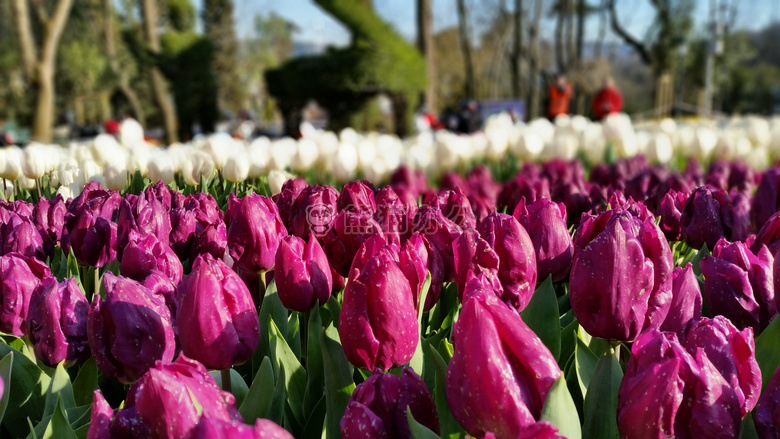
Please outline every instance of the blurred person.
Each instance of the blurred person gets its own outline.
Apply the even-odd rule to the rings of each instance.
[[[469,100],[464,107],[460,114],[459,121],[458,132],[466,134],[470,134],[482,129],[483,122],[483,118],[477,102],[474,100]]]
[[[619,113],[622,109],[623,103],[623,98],[621,93],[615,86],[613,78],[607,77],[604,81],[603,86],[597,93],[594,98],[592,104],[592,109],[594,120],[598,121],[603,119],[611,114]]]
[[[565,115],[569,114],[569,107],[573,92],[573,88],[571,84],[567,82],[566,77],[562,75],[559,75],[556,80],[555,84],[550,87],[549,92],[548,117],[553,120],[560,115]]]
[[[434,131],[442,128],[444,126],[442,124],[436,117],[432,112],[430,112],[426,104],[421,104],[415,116],[415,122],[416,128],[418,133]]]

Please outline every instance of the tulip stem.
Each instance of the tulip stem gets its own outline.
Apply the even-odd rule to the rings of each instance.
[[[41,186],[40,181],[37,177],[35,180],[37,192],[38,194],[38,199],[42,198]]]
[[[24,335],[23,338],[22,338],[25,344],[27,350],[29,354],[29,356],[33,363],[37,363],[37,358],[36,358],[33,344],[28,336]]]
[[[222,386],[223,390],[229,393],[232,393],[232,389],[230,373],[230,369],[224,369],[220,371],[221,373]]]
[[[258,272],[259,284],[259,303],[257,304],[257,308],[260,309],[262,305],[267,287],[266,280],[266,270],[262,270]]]
[[[0,197],[1,195],[3,200],[6,200],[6,189],[7,183],[5,178],[2,178],[2,192],[0,195]]]
[[[307,349],[308,345],[308,322],[311,314],[311,310],[308,310],[301,314],[302,319],[300,324],[301,332],[300,330],[301,338],[301,362],[305,369],[308,357],[308,353]]]
[[[98,267],[94,267],[94,291],[93,298],[97,295],[99,295],[99,271]]]

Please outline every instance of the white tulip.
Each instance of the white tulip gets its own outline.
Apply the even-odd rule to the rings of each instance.
[[[382,134],[376,139],[377,151],[377,155],[381,157],[386,167],[391,171],[400,166],[403,149],[403,145],[400,139],[394,135]]]
[[[336,157],[332,163],[332,169],[330,170],[335,179],[340,182],[346,182],[352,179],[354,176],[358,166],[358,151],[356,147],[350,143],[341,143],[336,153]]]
[[[35,189],[36,187],[36,180],[34,179],[27,178],[24,176],[20,176],[20,177],[17,181],[19,182],[20,186],[26,190],[31,191]]]
[[[145,143],[144,138],[144,132],[143,128],[139,122],[131,118],[127,118],[120,123],[119,132],[119,141],[124,147],[132,148],[139,144]]]
[[[199,185],[201,181],[201,177],[209,178],[215,169],[211,156],[202,151],[192,148],[189,160],[183,160],[181,164],[181,171],[186,184],[193,186]]]
[[[365,170],[370,167],[371,163],[376,159],[377,155],[376,146],[373,139],[367,138],[363,138],[358,144],[357,148],[358,154],[359,169]]]
[[[286,137],[272,142],[271,144],[269,165],[271,169],[283,170],[289,168],[292,157],[296,154],[297,148],[297,143],[293,138]]]
[[[527,128],[535,132],[542,139],[545,144],[551,142],[555,131],[555,127],[548,119],[544,118],[538,118],[528,123]]]
[[[89,159],[84,161],[80,163],[80,168],[84,181],[88,182],[99,176],[102,178],[103,172],[103,168],[99,165],[93,160]]]
[[[57,169],[57,174],[60,185],[64,186],[68,186],[75,183],[79,186],[83,186],[86,181],[77,161],[73,158],[67,158],[61,162]]]
[[[4,179],[2,179],[3,188],[2,189],[3,195],[3,199],[6,200],[10,199],[14,192],[14,187],[12,181]]]
[[[99,134],[89,145],[91,150],[92,156],[95,162],[104,167],[120,149],[121,151],[121,146],[114,136],[109,134]]]
[[[127,157],[127,169],[132,170],[138,170],[142,176],[146,176],[148,172],[148,168],[151,156],[151,151],[149,146],[144,143],[140,143],[131,149]]]
[[[215,133],[208,137],[204,145],[204,151],[210,155],[215,166],[219,171],[223,168],[232,149],[234,144],[234,139],[229,135],[225,133]]]
[[[309,138],[302,138],[297,143],[296,153],[292,159],[290,165],[292,170],[300,172],[304,172],[309,170],[312,168],[319,158],[319,148],[316,142]]]
[[[223,176],[229,181],[235,183],[239,183],[244,181],[248,178],[250,165],[247,154],[235,153],[228,157],[228,158],[223,169]]]
[[[674,152],[670,136],[664,131],[658,131],[652,136],[647,148],[646,154],[651,161],[664,164],[668,163],[672,158]]]
[[[579,136],[581,148],[583,151],[588,162],[593,164],[602,162],[604,160],[606,149],[606,139],[604,138],[603,127],[600,123],[592,123],[587,126]]]
[[[0,178],[4,178],[10,180],[16,180],[22,176],[22,163],[24,159],[24,154],[20,148],[16,146],[5,148],[5,167],[1,171]]]
[[[114,161],[105,166],[103,175],[106,187],[107,188],[113,190],[121,190],[126,187],[128,180],[128,173],[124,162]]]
[[[716,146],[718,141],[718,136],[714,131],[706,127],[699,127],[695,129],[695,139],[692,153],[698,158],[702,160],[708,158],[713,150]]]
[[[247,149],[247,156],[250,166],[249,177],[256,178],[263,176],[267,174],[270,160],[269,152],[270,146],[270,140],[265,137],[258,137],[251,142]]]
[[[290,179],[295,177],[295,176],[284,171],[276,170],[271,170],[268,175],[268,179],[269,185],[272,195],[280,193],[283,185],[286,181]]]
[[[160,151],[153,158],[149,163],[147,172],[148,176],[152,183],[156,183],[159,181],[163,181],[166,185],[173,183],[175,175],[173,159],[164,152]]]
[[[539,156],[544,151],[545,143],[541,135],[535,130],[528,126],[527,126],[520,132],[520,137],[515,154],[518,158],[525,159],[533,159]]]

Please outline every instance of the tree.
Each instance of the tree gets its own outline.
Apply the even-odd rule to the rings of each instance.
[[[167,143],[174,143],[178,142],[178,123],[176,115],[165,79],[161,71],[156,65],[153,64],[148,66],[151,88],[152,86],[153,96],[163,118],[165,128]],[[160,38],[158,34],[158,27],[159,13],[157,5],[157,0],[141,0],[143,20],[143,29],[145,42],[152,55],[156,56],[160,56],[161,52]]]
[[[41,2],[32,3],[39,23],[38,27],[34,27],[30,17],[28,0],[13,0],[14,4],[15,19],[21,56],[26,77],[36,94],[35,114],[33,123],[32,138],[42,142],[50,142],[52,137],[52,130],[55,100],[55,91],[54,82],[56,71],[55,64],[57,51],[62,34],[73,4],[73,0],[58,0],[55,4],[52,16]],[[35,32],[37,28],[41,29],[38,39],[40,48],[36,44]]]
[[[146,124],[146,113],[142,105],[139,97],[134,88],[130,86],[130,79],[127,67],[120,56],[117,48],[118,34],[115,27],[116,14],[113,7],[113,0],[103,0],[103,18],[104,45],[109,64],[109,68],[118,79],[117,87],[126,98],[132,110],[134,117],[142,126]]]
[[[436,60],[436,55],[433,32],[432,0],[417,0],[418,39],[417,44],[420,51],[425,58],[426,62],[427,76],[427,85],[425,93],[425,102],[428,106],[428,110],[434,113],[437,113],[436,88],[437,79]]]
[[[530,84],[528,98],[528,119],[531,120],[540,116],[541,97],[539,87],[540,83],[539,79],[539,75],[541,67],[541,52],[539,44],[540,27],[544,4],[544,0],[535,0],[534,13],[529,29],[529,50],[530,54],[529,61],[529,72]]]
[[[237,112],[245,106],[245,96],[239,76],[238,60],[238,42],[235,34],[233,14],[233,0],[204,0],[202,15],[205,35],[211,42],[214,48],[214,54],[212,64],[218,87],[218,100],[220,108]]]
[[[465,5],[465,0],[457,0],[458,22],[460,42],[461,49],[463,53],[463,59],[466,75],[466,93],[469,98],[476,98],[477,88],[476,79],[474,73],[474,67],[472,57],[472,51],[468,18]]]
[[[511,70],[513,96],[520,97],[522,92],[521,82],[522,74],[521,65],[523,50],[523,21],[525,13],[523,4],[523,0],[515,0],[515,10],[513,24],[513,29],[514,41],[512,55],[510,60]]]

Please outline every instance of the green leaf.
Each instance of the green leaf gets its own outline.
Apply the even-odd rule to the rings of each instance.
[[[457,287],[455,283],[449,283],[443,287],[438,301],[430,311],[429,316],[428,328],[429,332],[440,331],[451,328],[453,320],[455,309],[458,308],[460,303],[458,297]]]
[[[430,345],[428,346],[431,353],[436,371],[435,384],[433,391],[433,395],[439,417],[440,425],[442,434],[442,438],[456,438],[465,437],[465,432],[460,425],[455,419],[450,410],[446,396],[446,374],[449,360],[445,360],[439,352]],[[447,341],[443,339],[442,343]]]
[[[535,332],[557,360],[560,354],[561,348],[561,332],[557,300],[550,276],[549,276],[535,291],[527,307],[521,312],[521,316],[524,322]]]
[[[740,428],[739,439],[759,439],[753,418],[753,412],[746,414],[743,419]]]
[[[62,398],[58,396],[51,419],[42,437],[44,439],[76,439],[76,435],[71,427],[63,408],[64,404]]]
[[[13,357],[13,353],[9,352],[0,362],[0,378],[2,378],[4,385],[2,395],[0,395],[0,422],[1,424],[9,400],[10,386],[12,375]]]
[[[617,414],[618,392],[623,376],[623,372],[612,346],[607,351],[598,361],[584,403],[585,418],[582,433],[583,439],[620,439],[617,423]]]
[[[284,335],[285,339],[298,360],[301,361],[301,337],[302,337],[299,317],[299,313],[293,312],[288,315],[287,331]]]
[[[424,305],[430,288],[431,280],[431,276],[430,271],[428,271],[423,285],[421,289],[421,292],[418,303],[418,334],[417,345],[414,353],[409,365],[419,376],[423,376],[424,357],[423,352],[422,338],[423,330],[423,323]]]
[[[259,345],[253,357],[253,373],[256,373],[264,357],[267,356],[274,358],[271,350],[270,343],[272,332],[271,320],[273,320],[279,328],[282,334],[287,334],[287,327],[288,311],[281,302],[278,295],[275,282],[271,282],[267,287],[265,293],[259,313],[260,329],[261,335]]]
[[[51,378],[47,394],[44,411],[44,416],[54,413],[55,407],[60,400],[65,410],[76,407],[76,404],[70,378],[61,361],[57,366]]]
[[[775,318],[759,336],[755,341],[755,345],[756,359],[761,370],[762,375],[763,387],[765,388],[775,372],[780,366],[780,343],[777,342],[780,338],[780,318]]]
[[[13,379],[5,384],[9,389],[9,398],[2,424],[12,437],[26,437],[29,431],[26,425],[28,417],[35,425],[42,419],[46,400],[46,396],[51,380],[42,370],[19,351],[5,344],[0,344],[0,356],[4,357],[13,352],[13,362],[11,368],[11,375]]]
[[[340,421],[344,414],[350,397],[355,388],[352,376],[353,366],[348,362],[339,339],[338,332],[333,324],[321,329],[320,336],[324,369],[326,408],[326,430],[328,439],[340,438]]]
[[[581,433],[580,422],[576,406],[568,390],[565,379],[563,373],[553,385],[549,392],[543,408],[540,420],[548,421],[559,430],[559,434],[569,439],[581,439]]]
[[[315,303],[315,307],[309,312],[309,316],[307,328],[307,344],[306,367],[307,379],[306,388],[304,396],[304,413],[311,413],[322,398],[324,386],[324,370],[321,345],[320,342],[320,334],[322,327],[322,323],[318,305]]]
[[[278,370],[284,369],[285,373],[285,388],[287,395],[287,400],[294,415],[298,423],[303,425],[306,419],[303,410],[303,401],[306,385],[306,373],[298,359],[288,345],[281,332],[272,319],[271,324],[272,328],[271,343]]]
[[[412,439],[441,439],[435,433],[425,426],[417,422],[412,415],[410,408],[407,406],[406,414],[407,420],[411,434]]]
[[[87,439],[87,437],[89,429],[90,424],[88,422],[87,424],[77,428],[74,431],[75,434],[77,439]]]
[[[306,438],[312,438],[321,436],[324,429],[324,425],[326,414],[326,410],[327,404],[326,399],[323,395],[311,411],[306,413],[310,413],[302,434],[301,437]]]
[[[252,425],[257,418],[266,418],[270,414],[273,401],[273,392],[270,390],[274,388],[274,373],[270,358],[265,356],[252,382],[252,384],[243,403],[239,405],[239,411],[246,423]]]
[[[578,381],[583,397],[587,397],[587,391],[596,368],[599,359],[585,344],[578,336],[576,340],[575,359],[575,367]]]
[[[329,316],[329,321],[323,321],[324,327],[331,323],[338,329],[339,320],[341,309],[341,307],[336,297],[335,296],[331,296],[327,303],[323,306],[323,310],[325,310]]]
[[[88,405],[92,403],[94,396],[94,391],[98,389],[98,369],[95,362],[94,357],[90,356],[81,366],[75,380],[73,382],[73,388],[74,398],[77,405]]]
[[[562,329],[561,334],[561,350],[558,361],[559,366],[563,367],[568,360],[569,357],[574,354],[574,351],[576,347],[577,331],[579,326],[578,322],[575,318],[569,325]]]
[[[245,381],[239,372],[231,368],[230,370],[231,392],[236,399],[236,406],[240,407],[247,396],[249,389]],[[221,389],[222,387],[222,375],[221,371],[217,370],[209,373]]]

